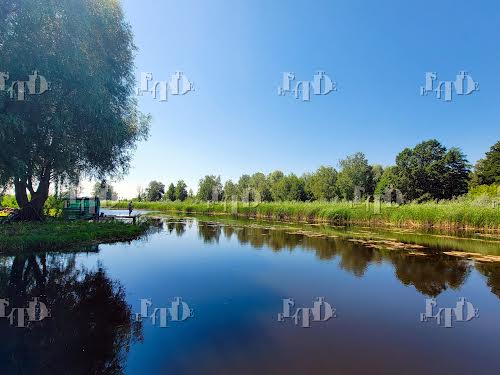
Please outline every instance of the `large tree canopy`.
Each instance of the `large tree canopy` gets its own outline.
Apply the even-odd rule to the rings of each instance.
[[[462,152],[457,148],[452,148],[448,150],[436,140],[429,140],[416,145],[414,149],[406,148],[396,157],[396,167],[394,171],[394,178],[396,182],[396,187],[400,189],[408,200],[421,199],[449,199],[466,193],[470,170],[468,162]]]
[[[491,147],[489,152],[486,153],[486,157],[478,161],[475,167],[475,171],[472,180],[473,185],[483,185],[500,184],[500,140],[496,144]]]
[[[204,178],[199,180],[198,194],[197,195],[199,199],[207,201],[217,201],[222,199],[223,192],[223,188],[220,176],[210,175],[206,175]]]
[[[8,72],[7,86],[16,81],[25,81],[36,70],[50,82],[50,90],[38,95],[28,94],[21,101],[15,89],[13,99],[6,90],[0,93],[0,176],[13,183],[23,219],[41,218],[43,205],[48,195],[50,183],[56,178],[75,179],[82,176],[102,178],[107,175],[114,176],[124,173],[128,168],[132,151],[138,141],[145,138],[148,132],[149,118],[138,111],[133,92],[134,81],[133,66],[134,44],[130,26],[125,22],[123,12],[117,0],[4,0],[0,7],[0,72]],[[36,90],[40,91],[41,80],[37,79]],[[28,84],[17,84],[29,91]]]
[[[174,201],[176,200],[175,187],[173,183],[171,183],[168,188],[166,193],[163,198],[164,199],[166,199],[170,201]]]
[[[336,187],[337,177],[337,171],[333,167],[325,166],[321,166],[315,173],[311,174],[308,180],[306,189],[311,196],[312,199],[321,200],[330,200],[334,198],[338,195]]]
[[[182,180],[179,180],[176,185],[175,188],[175,199],[180,201],[184,201],[188,196],[187,188],[187,184]]]
[[[146,189],[146,200],[151,201],[160,201],[165,193],[165,185],[162,183],[158,181],[151,181]],[[171,195],[172,193],[174,199],[169,199],[171,200],[175,200],[175,193],[173,184],[171,184],[171,188],[169,188],[169,190],[171,189]]]
[[[337,181],[338,188],[340,193],[344,199],[353,199],[355,195],[355,192],[358,188],[362,193],[371,194],[373,187],[373,174],[372,167],[369,165],[364,153],[358,152],[349,156],[339,162],[341,169]]]

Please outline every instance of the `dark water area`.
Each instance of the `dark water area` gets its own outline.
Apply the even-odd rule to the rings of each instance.
[[[143,238],[129,243],[109,244],[90,247],[78,253],[47,252],[0,257],[0,374],[298,374],[318,373],[335,374],[500,374],[500,263],[475,261],[445,254],[441,250],[464,246],[480,253],[497,254],[498,244],[493,241],[476,241],[471,245],[449,236],[442,238],[415,233],[385,234],[393,242],[405,234],[411,243],[426,242],[425,255],[418,249],[379,248],[371,243],[357,242],[332,230],[328,235],[316,235],[317,227],[294,229],[289,226],[252,225],[237,221],[215,222],[205,218],[163,218],[162,225]],[[351,229],[369,237],[375,236],[368,229]],[[141,318],[137,316],[149,301],[147,314]],[[44,305],[51,313],[45,317]]]

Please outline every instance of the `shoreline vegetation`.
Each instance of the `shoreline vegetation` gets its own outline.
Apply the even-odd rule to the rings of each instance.
[[[379,213],[375,213],[374,203],[328,202],[274,202],[250,203],[240,202],[236,204],[230,201],[216,202],[203,202],[192,200],[184,201],[134,202],[134,209],[141,209],[166,213],[171,212],[189,214],[218,215],[231,215],[236,217],[273,220],[300,223],[325,223],[335,225],[363,225],[377,227],[421,228],[432,228],[442,230],[469,230],[492,231],[496,232],[500,230],[500,213],[498,209],[491,206],[477,205],[471,202],[463,201],[451,201],[419,203],[411,203],[398,206],[382,204]],[[103,201],[101,206],[113,209],[126,209],[129,202],[123,201],[116,202],[110,201]]]
[[[43,222],[18,222],[5,225],[0,225],[0,253],[29,250],[30,251],[62,250],[67,248],[108,243],[125,242],[134,240],[145,234],[149,227],[149,223],[143,223],[136,225],[132,225],[117,221],[109,222],[71,221],[72,222],[54,219],[49,219]]]
[[[340,160],[338,170],[332,166],[323,165],[313,172],[304,172],[301,176],[276,170],[267,174],[260,172],[241,175],[237,181],[227,180],[223,183],[220,175],[206,175],[199,180],[196,195],[182,179],[167,185],[157,180],[150,181],[146,189],[138,185],[137,196],[132,199],[135,208],[167,213],[176,213],[230,216],[297,223],[310,223],[338,225],[357,225],[375,227],[428,228],[445,231],[469,230],[498,232],[500,228],[500,140],[476,164],[473,171],[465,155],[458,147],[447,148],[434,138],[418,143],[414,148],[405,148],[396,157],[394,165],[384,167],[377,164],[370,164],[363,152],[358,152]],[[118,200],[112,186],[106,186],[106,199],[114,202]],[[107,207],[125,209],[129,202],[103,203]],[[102,196],[102,185],[97,182],[94,188],[94,195]]]

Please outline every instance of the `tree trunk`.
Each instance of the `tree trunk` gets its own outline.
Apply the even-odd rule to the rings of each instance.
[[[14,184],[16,200],[20,208],[13,216],[10,220],[17,221],[42,221],[44,218],[44,206],[49,194],[50,179],[48,171],[40,180],[39,185],[36,191],[32,191],[31,200],[28,199],[27,190],[27,184],[23,181],[16,179]]]

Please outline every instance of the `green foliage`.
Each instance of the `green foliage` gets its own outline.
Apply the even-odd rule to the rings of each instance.
[[[499,141],[489,149],[491,150],[486,153],[486,157],[484,159],[480,159],[476,164],[472,179],[472,186],[484,185],[488,185],[495,184],[500,185],[500,141]]]
[[[263,202],[259,204],[239,202],[237,210],[238,216],[277,220],[323,222],[338,225],[354,224],[373,225],[390,225],[412,227],[433,227],[454,229],[459,228],[467,228],[500,229],[500,221],[499,208],[494,208],[490,205],[479,205],[473,201],[463,200],[454,200],[450,201],[432,202],[419,204],[413,203],[397,206],[383,205],[380,214],[374,213],[374,204],[371,203],[368,211],[365,204],[352,204],[348,202]],[[154,203],[140,202],[135,205],[136,209],[146,209],[154,211],[230,215],[233,209],[230,202],[209,203],[187,200],[183,202],[160,202]],[[121,202],[113,208],[126,208],[126,202]]]
[[[58,217],[61,215],[64,207],[64,201],[61,199],[59,199],[53,195],[49,196],[45,203],[44,210],[45,208],[45,213],[47,216]]]
[[[500,185],[493,184],[491,185],[481,185],[471,188],[468,193],[467,196],[472,199],[484,196],[491,198],[500,198]]]
[[[268,179],[270,187],[271,195],[273,201],[277,201],[284,200],[281,198],[287,194],[282,192],[283,189],[281,185],[284,185],[281,183],[284,178],[284,173],[281,171],[277,170],[269,174]]]
[[[209,201],[222,199],[223,191],[220,176],[208,175],[199,181],[198,198],[205,201]]]
[[[179,180],[176,185],[175,188],[175,199],[180,201],[184,201],[188,196],[187,187],[186,183],[182,180]],[[170,186],[169,189],[170,191]]]
[[[306,195],[305,188],[305,183],[303,179],[298,177],[294,173],[277,179],[275,183],[271,187],[271,192],[272,196],[275,201],[301,201],[305,200]]]
[[[392,186],[390,185],[395,186],[396,184],[396,173],[395,175],[396,167],[394,166],[388,166],[383,172],[383,173],[378,181],[375,189],[374,194],[379,195],[383,194],[386,188]]]
[[[126,224],[121,222],[96,222],[78,221],[68,222],[60,220],[47,220],[46,222],[36,223],[29,223],[25,222],[0,225],[0,250],[5,251],[29,249],[31,251],[38,249],[45,251],[48,247],[52,250],[78,245],[131,240],[146,232],[149,226],[145,224],[137,225]]]
[[[48,197],[45,203],[44,210],[46,215],[51,216],[60,216],[63,208],[63,200],[59,199],[52,195]],[[0,204],[0,208],[7,208],[20,209],[14,195],[10,195],[3,196]]]
[[[175,187],[173,183],[171,183],[168,188],[166,193],[164,197],[164,199],[170,201],[174,201],[176,200]]]
[[[337,188],[336,184],[337,180],[337,171],[332,167],[325,166],[321,166],[317,171],[308,177],[306,177],[306,191],[311,199],[318,200],[331,200],[338,196]]]
[[[234,198],[232,197],[237,197],[241,196],[239,194],[238,185],[234,184],[232,180],[227,180],[224,185],[224,196],[225,198],[230,200]]]
[[[276,181],[272,186],[272,196],[274,201],[286,201],[289,194],[289,188],[290,190],[289,182],[288,178],[284,177]]]
[[[165,185],[158,181],[153,181],[155,180],[151,181],[146,189],[145,193],[147,202],[148,201],[160,201],[165,193]],[[175,200],[175,193],[173,192],[174,199],[172,200]],[[174,188],[172,183],[171,187],[172,186],[174,192]]]
[[[252,190],[254,195],[258,195],[259,201],[271,201],[272,199],[270,187],[270,183],[264,174],[259,172],[253,174],[250,178],[250,186]],[[257,200],[257,197],[253,197],[252,201],[253,200]]]
[[[244,199],[245,195],[249,193],[250,186],[251,180],[250,175],[246,174],[243,174],[239,179],[237,186],[238,186],[238,192],[240,197]]]
[[[50,90],[40,95],[27,95],[24,101],[11,100],[6,92],[0,93],[0,169],[2,176],[13,180],[21,208],[30,207],[40,214],[48,194],[50,184],[55,177],[73,180],[83,175],[100,178],[106,175],[119,175],[127,171],[135,144],[147,136],[150,119],[139,112],[133,92],[135,82],[133,58],[135,50],[131,28],[125,19],[119,1],[69,0],[54,1],[22,0],[2,5],[0,13],[0,68],[9,73],[11,81],[26,81],[34,68],[50,82]]]
[[[372,185],[370,189],[370,192],[374,193],[376,188],[382,177],[385,171],[383,167],[384,166],[378,165],[380,164],[376,164],[371,166],[372,170]]]
[[[460,196],[467,193],[468,189],[468,184],[470,177],[470,166],[465,156],[460,149],[454,147],[449,149],[445,156],[443,161],[444,165],[444,173],[441,188],[442,192],[440,196],[444,199],[449,199]]]
[[[357,187],[363,190],[365,194],[369,194],[373,193],[373,172],[364,154],[359,152],[340,161],[341,172],[338,175],[337,186],[340,196],[345,199],[352,200],[354,197],[355,188]]]
[[[197,198],[204,201],[213,201],[213,190],[218,193],[217,199],[221,201],[224,197],[230,201],[234,195],[241,200],[252,202],[259,201],[267,202],[304,201],[329,201],[341,199],[353,201],[356,189],[365,197],[384,194],[387,188],[399,189],[404,195],[405,201],[425,202],[434,200],[451,199],[464,195],[467,191],[470,172],[470,167],[464,154],[457,148],[453,147],[448,150],[435,139],[419,143],[414,149],[406,148],[396,157],[396,165],[384,168],[380,165],[370,165],[364,154],[359,152],[340,161],[340,172],[329,166],[322,166],[313,173],[306,173],[299,177],[294,174],[285,175],[282,171],[276,170],[266,176],[261,171],[251,175],[245,174],[240,177],[237,184],[230,180],[226,181],[223,189],[218,176],[205,176],[200,182]],[[494,155],[489,152],[489,159],[494,160]]]
[[[396,168],[394,172],[396,183],[396,187],[401,190],[407,200],[423,199],[423,197],[427,197],[431,199],[449,199],[466,193],[467,189],[470,170],[468,162],[462,152],[456,148],[451,148],[449,151],[436,140],[428,140],[419,144],[412,149],[407,148],[400,153],[396,158]]]
[[[285,200],[292,201],[305,201],[305,187],[304,180],[298,177],[293,173],[285,177],[285,179],[287,182],[287,187],[288,191]]]
[[[2,198],[0,206],[3,208],[11,208],[18,209],[19,207],[15,198],[15,196],[11,195],[6,195],[2,197]]]

